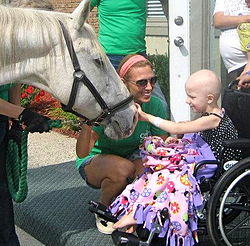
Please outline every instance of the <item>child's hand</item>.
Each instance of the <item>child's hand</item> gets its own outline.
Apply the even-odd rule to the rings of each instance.
[[[142,111],[141,106],[139,104],[135,103],[136,108],[137,106],[138,114],[138,120],[143,121],[148,121],[148,118],[146,113]]]

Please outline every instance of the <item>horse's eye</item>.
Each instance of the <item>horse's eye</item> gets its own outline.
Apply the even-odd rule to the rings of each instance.
[[[97,58],[93,60],[95,61],[94,62],[100,66],[103,66],[103,62],[101,58]]]

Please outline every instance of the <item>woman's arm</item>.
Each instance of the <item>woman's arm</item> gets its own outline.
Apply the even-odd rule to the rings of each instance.
[[[10,102],[0,99],[0,114],[5,115],[11,118],[18,118],[18,117],[24,109],[24,108],[20,106],[20,105],[21,85],[17,85],[9,89],[9,94]]]
[[[228,28],[235,28],[240,24],[246,22],[250,22],[250,15],[232,16],[228,15],[224,15],[224,12],[218,12],[214,14],[213,19],[213,25],[214,27],[219,29]]]
[[[5,115],[11,118],[18,118],[20,114],[21,114],[24,109],[24,108],[17,105],[15,105],[6,101],[2,99],[0,99],[0,114]]]
[[[83,124],[82,127],[82,129],[77,140],[76,147],[76,153],[79,158],[83,158],[88,155],[90,151],[94,146],[94,145],[98,138],[98,136],[96,132],[92,130],[92,127],[85,124]]]
[[[10,102],[16,105],[21,106],[21,84],[16,84],[16,85],[10,88],[9,91],[9,102]]]

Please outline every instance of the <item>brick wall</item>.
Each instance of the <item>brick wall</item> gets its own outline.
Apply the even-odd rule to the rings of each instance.
[[[79,0],[52,0],[53,5],[55,9],[55,11],[71,13],[77,7],[81,1]],[[98,17],[97,8],[94,8],[90,13],[88,20],[88,23],[93,26],[94,30],[95,28],[96,33],[98,33],[98,26],[99,28],[98,21]]]

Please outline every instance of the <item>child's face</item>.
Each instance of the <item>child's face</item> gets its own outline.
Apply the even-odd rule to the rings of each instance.
[[[200,88],[197,83],[188,82],[186,85],[186,92],[187,96],[186,103],[189,105],[193,112],[197,113],[201,113],[206,112],[208,105],[208,98],[207,94],[204,89]]]
[[[245,0],[246,3],[248,8],[250,8],[250,0]]]

